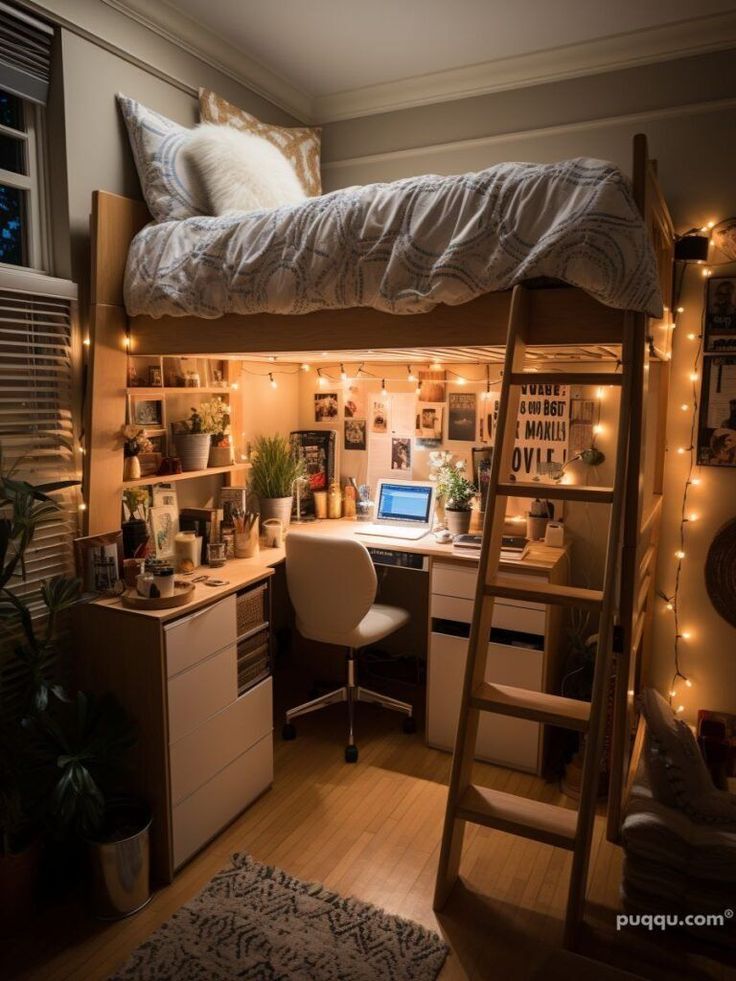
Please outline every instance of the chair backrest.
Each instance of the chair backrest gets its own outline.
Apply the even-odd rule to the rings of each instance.
[[[294,531],[290,531],[285,538],[287,583],[290,599],[295,609],[299,631],[306,637],[328,643],[356,627],[364,617],[375,600],[377,588],[377,576],[367,548],[360,541]]]

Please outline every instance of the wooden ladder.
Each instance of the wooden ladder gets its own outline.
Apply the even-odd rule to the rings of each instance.
[[[565,924],[565,946],[573,946],[583,910],[605,732],[607,697],[612,660],[612,637],[615,608],[619,544],[626,485],[628,435],[632,418],[632,357],[637,339],[637,314],[623,313],[622,371],[618,373],[524,372],[530,313],[529,290],[516,285],[511,302],[506,354],[501,386],[495,442],[466,670],[447,803],[434,900],[435,909],[442,909],[458,876],[465,826],[467,821],[571,850],[573,854]],[[551,498],[611,505],[602,591],[554,584],[517,584],[515,578],[499,575],[500,555],[508,497],[537,497],[541,489],[538,484],[513,483],[509,478],[515,441],[521,386],[531,384],[619,385],[621,390],[613,488],[561,485],[544,486],[544,494]],[[500,597],[589,609],[599,615],[599,634],[591,703],[484,681],[494,601]],[[580,802],[577,811],[474,785],[471,780],[480,712],[491,712],[579,731],[586,734]]]

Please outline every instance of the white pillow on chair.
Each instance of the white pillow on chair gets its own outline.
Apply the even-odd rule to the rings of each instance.
[[[195,128],[187,140],[185,152],[192,166],[198,174],[208,196],[211,214],[221,215],[234,211],[248,212],[272,209],[285,205],[299,203],[307,198],[294,170],[281,152],[265,139],[254,134],[240,131],[231,126],[205,123]]]

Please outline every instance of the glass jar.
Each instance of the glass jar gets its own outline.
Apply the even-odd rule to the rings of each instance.
[[[157,590],[160,597],[164,598],[173,596],[174,592],[174,568],[170,565],[160,565],[153,570],[153,584],[150,595],[153,596],[154,590]]]
[[[330,485],[328,493],[327,508],[328,518],[333,519],[339,519],[342,515],[342,495],[339,483],[334,480]]]

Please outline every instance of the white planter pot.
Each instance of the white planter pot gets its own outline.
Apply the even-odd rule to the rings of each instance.
[[[260,499],[261,528],[264,521],[270,518],[277,518],[281,520],[284,530],[290,525],[293,496],[277,498],[264,498]]]
[[[177,453],[181,460],[183,471],[192,471],[207,469],[211,443],[210,433],[184,433],[174,435],[174,441]]]
[[[445,521],[448,531],[453,535],[467,534],[469,531],[472,513],[472,510],[460,511],[445,508]]]

